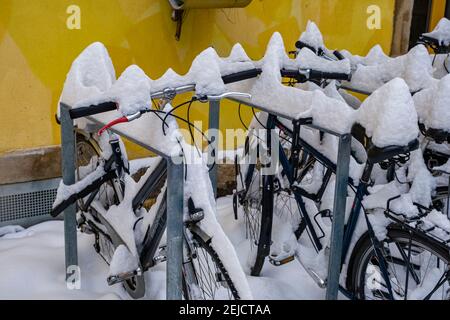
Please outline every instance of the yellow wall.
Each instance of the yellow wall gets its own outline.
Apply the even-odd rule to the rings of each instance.
[[[432,0],[432,9],[430,22],[429,31],[432,31],[435,27],[439,21],[444,15],[445,14],[446,0]]]
[[[171,10],[167,0],[0,0],[0,153],[10,150],[59,144],[59,129],[54,120],[54,113],[62,86],[72,61],[86,46],[95,41],[102,41],[109,50],[118,75],[130,64],[139,64],[152,79],[158,77],[169,67],[180,73],[186,72],[196,54],[208,46],[214,46],[220,55],[227,55],[234,42],[240,42],[252,58],[260,58],[273,31],[281,31],[288,49],[293,49],[295,41],[304,29],[308,19],[315,20],[323,32],[328,48],[346,48],[355,53],[364,54],[376,43],[380,43],[385,51],[389,52],[392,34],[394,0],[254,0],[246,9],[190,10],[183,25],[181,41],[174,41],[175,24],[170,18]],[[382,28],[378,30],[370,30],[366,27],[367,7],[374,4],[381,6]],[[66,26],[67,6],[77,4],[81,9],[81,30],[69,30]],[[227,110],[222,112],[222,127],[240,127],[235,106],[223,106]],[[206,119],[205,104],[194,107],[192,117]],[[247,110],[242,117],[247,121],[252,114]],[[134,149],[134,155],[140,153]]]

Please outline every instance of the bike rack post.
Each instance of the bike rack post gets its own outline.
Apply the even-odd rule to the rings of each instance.
[[[346,207],[347,191],[349,172],[349,167],[351,148],[351,135],[349,134],[339,135],[339,146],[338,150],[336,174],[335,191],[333,209],[333,219],[330,244],[331,243],[328,271],[326,298],[328,300],[337,300],[339,287],[339,279],[341,268],[342,250]]]
[[[214,150],[214,162],[210,161],[213,159],[208,159],[209,163],[214,163],[214,167],[211,170],[209,174],[213,189],[215,198],[217,195],[217,173],[218,171],[217,162],[219,150],[219,141],[218,136],[214,136],[214,141],[212,141],[211,146],[212,150]],[[209,130],[219,130],[220,114],[220,100],[210,100],[209,105]],[[212,140],[211,134],[209,134],[208,139]],[[210,156],[212,155],[207,155]]]
[[[182,273],[183,251],[183,229],[184,191],[183,185],[184,177],[184,164],[178,159],[167,158],[167,234],[167,275],[166,300],[182,300]]]
[[[67,105],[61,102],[60,107],[61,135],[62,172],[62,180],[65,185],[71,185],[75,183],[75,150],[76,148],[75,141],[74,123],[69,112],[71,108]],[[73,274],[73,268],[78,266],[77,245],[77,233],[76,210],[75,203],[64,210],[64,228],[65,250],[66,279]]]

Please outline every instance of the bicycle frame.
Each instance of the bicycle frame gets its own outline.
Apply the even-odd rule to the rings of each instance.
[[[310,124],[310,120],[299,120],[293,122],[293,130],[288,129],[275,115],[269,115],[266,129],[270,130],[276,127],[292,138],[292,142],[293,156],[289,159],[280,143],[279,150],[279,156],[280,164],[293,192],[302,220],[296,233],[298,238],[305,229],[317,252],[321,251],[323,247],[318,236],[311,219],[307,212],[302,196],[310,197],[298,187],[293,186],[296,178],[298,161],[298,152],[301,148],[325,166],[327,171],[318,194],[322,195],[328,183],[332,173],[336,173],[336,165],[328,158],[313,147],[300,137],[300,132],[301,126]],[[372,163],[367,162],[358,186],[351,210],[344,232],[342,257],[341,262],[341,269],[345,262],[354,234],[361,210],[363,196],[367,195],[367,189],[370,184],[370,178],[373,167]],[[390,298],[393,299],[393,294],[384,257],[381,253],[381,246],[373,231],[373,229],[366,213],[364,212],[370,237],[374,247],[376,255],[380,262],[380,270],[388,288]],[[248,170],[245,179],[247,188],[249,179],[253,175],[254,165],[252,165],[253,170]],[[349,298],[353,298],[351,293],[341,286],[339,286],[340,291]],[[270,235],[266,235],[266,240],[270,247]],[[271,152],[271,147],[269,143],[267,145],[269,155]],[[348,184],[352,186],[354,182],[349,178]]]

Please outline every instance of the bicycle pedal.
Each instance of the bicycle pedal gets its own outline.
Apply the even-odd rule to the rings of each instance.
[[[108,285],[111,286],[125,281],[130,279],[135,276],[139,276],[142,275],[142,271],[139,267],[138,269],[131,271],[125,272],[115,275],[108,276],[107,281]]]
[[[167,257],[166,248],[167,248],[164,244],[164,246],[159,247],[158,251],[158,255],[156,255],[153,259],[154,265],[167,261]]]
[[[280,255],[276,256],[272,255],[269,256],[269,261],[272,265],[277,266],[279,266],[284,265],[291,262],[295,260],[295,256],[294,255],[286,254],[284,255]]]
[[[79,225],[79,228],[82,233],[89,234],[93,234],[94,232],[87,224],[83,223]]]

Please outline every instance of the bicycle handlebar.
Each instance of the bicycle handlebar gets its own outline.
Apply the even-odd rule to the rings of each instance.
[[[70,115],[72,119],[76,119],[84,117],[98,114],[110,111],[116,110],[118,106],[115,102],[106,102],[96,105],[94,105],[72,109],[70,111]],[[183,93],[189,92],[195,90],[195,83],[186,85],[174,88],[167,88],[161,91],[155,92],[150,95],[152,99],[173,98],[177,95]],[[257,77],[262,72],[261,69],[254,68],[256,69],[245,70],[236,73],[223,76],[222,77],[224,84],[228,84],[241,81],[246,80]],[[213,100],[215,96],[211,96],[211,100]]]
[[[290,70],[282,69],[280,74],[284,77],[288,77],[296,79],[301,82],[304,82],[310,80],[321,80],[325,79],[332,80],[350,80],[351,74],[344,73],[326,72],[311,69],[301,70]]]
[[[435,53],[436,54],[446,54],[450,53],[450,45],[446,46],[441,44],[438,39],[424,35],[421,35],[418,40],[417,44],[422,44],[431,47]]]
[[[88,116],[106,112],[116,110],[118,105],[114,102],[105,102],[97,105],[94,105],[72,109],[69,112],[70,116],[72,119],[76,119]]]

